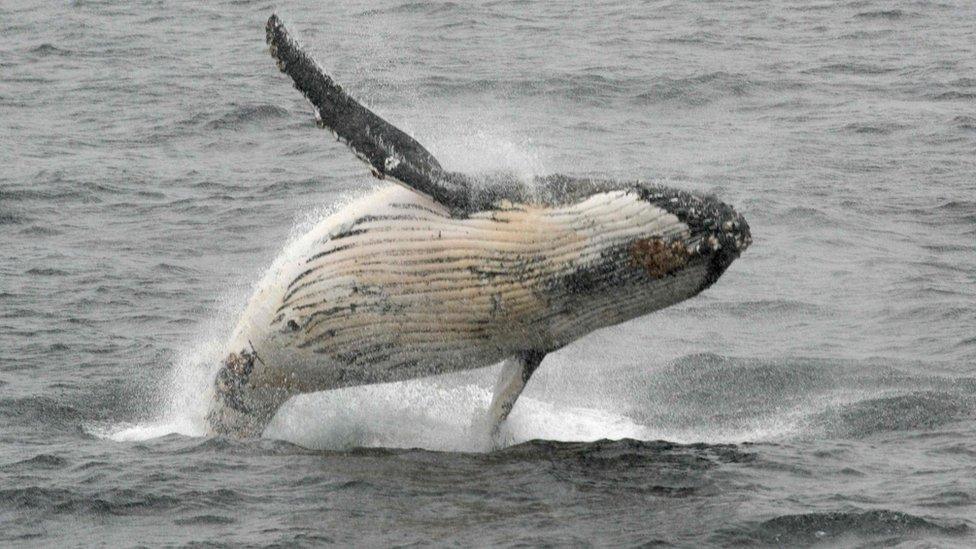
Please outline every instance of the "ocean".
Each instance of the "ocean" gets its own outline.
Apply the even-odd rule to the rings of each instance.
[[[409,546],[969,546],[976,545],[976,8],[971,1],[573,2],[301,2],[23,1],[0,1],[0,451],[0,544],[7,546]],[[347,149],[315,126],[312,110],[268,55],[263,24],[275,10],[326,70],[356,98],[422,142],[449,170],[644,180],[717,195],[749,220],[754,243],[711,289],[677,306],[590,335],[547,357],[510,415],[500,449],[483,448],[471,435],[473,421],[485,412],[498,368],[307,395],[288,402],[259,440],[207,437],[204,421],[211,385],[227,339],[257,281],[287,245],[321,218],[381,185]]]

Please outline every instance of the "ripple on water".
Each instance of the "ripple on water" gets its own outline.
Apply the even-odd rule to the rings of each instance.
[[[644,105],[672,101],[696,106],[706,104],[722,98],[748,95],[758,86],[749,76],[742,74],[719,71],[682,78],[671,78],[665,77],[656,79],[648,86],[648,90],[635,96],[635,103]]]
[[[861,12],[857,13],[855,16],[859,18],[868,19],[898,20],[910,15],[902,10],[898,9],[893,9],[889,10],[877,10]]]
[[[81,411],[77,408],[64,402],[56,396],[28,396],[28,397],[0,399],[0,414],[15,418],[20,422],[30,425],[42,425],[49,428],[58,426],[76,428],[82,416]]]
[[[47,514],[70,514],[95,516],[141,514],[150,511],[158,512],[175,508],[180,505],[180,500],[175,497],[143,492],[131,489],[112,489],[90,493],[86,493],[79,490],[47,488],[36,486],[0,490],[0,508],[4,507],[26,511],[43,512]]]
[[[33,268],[28,270],[25,274],[35,276],[66,276],[70,274],[66,271],[60,269],[54,268]]]
[[[917,500],[919,505],[927,507],[939,508],[966,507],[976,505],[976,495],[960,490],[946,490],[936,494],[922,497]]]
[[[840,544],[871,540],[892,544],[925,536],[959,537],[970,533],[970,528],[962,523],[941,524],[921,517],[901,512],[881,509],[879,510],[794,514],[781,515],[751,527],[726,530],[716,535],[716,541],[723,544],[806,546],[817,544]]]
[[[0,225],[17,225],[26,223],[30,221],[30,219],[23,216],[19,215],[9,212],[0,212]]]
[[[976,98],[976,92],[963,91],[957,90],[950,90],[942,92],[926,94],[926,98],[936,101],[971,101]]]
[[[206,121],[206,127],[214,130],[237,129],[246,124],[261,122],[277,119],[282,119],[288,117],[289,113],[286,108],[271,104],[253,104],[236,106],[228,112],[214,119]]]
[[[45,43],[30,49],[29,53],[42,57],[51,56],[70,56],[73,52],[67,49],[61,48],[49,43]]]
[[[367,16],[372,17],[380,15],[396,15],[419,14],[430,16],[438,15],[442,16],[463,10],[462,6],[452,2],[439,2],[435,3],[419,2],[407,2],[384,8],[371,9],[361,13],[360,16]]]
[[[637,467],[653,467],[664,464],[678,465],[695,469],[711,469],[721,463],[738,463],[755,461],[755,454],[736,444],[682,444],[665,441],[646,441],[630,439],[588,441],[586,442],[563,442],[544,440],[535,440],[515,445],[490,455],[490,459],[499,461],[544,459],[564,463],[576,462],[597,469],[611,469]]]
[[[198,515],[174,520],[174,524],[183,526],[220,525],[234,524],[238,521],[232,518],[218,515],[207,514],[203,515]]]
[[[48,226],[36,225],[32,225],[20,231],[20,235],[31,236],[54,236],[64,234],[59,230]]]
[[[687,306],[686,311],[707,314],[719,312],[730,315],[743,316],[743,315],[756,316],[768,315],[802,317],[820,315],[830,310],[826,307],[797,300],[783,299],[769,299],[765,300],[738,301],[734,302],[714,302],[698,306]]]
[[[976,116],[959,115],[953,118],[952,122],[957,125],[958,128],[964,130],[976,131]]]
[[[0,466],[0,470],[8,471],[21,470],[28,472],[39,470],[61,469],[68,465],[68,461],[64,458],[50,454],[40,454],[31,458],[5,465]]]
[[[821,413],[813,421],[823,425],[832,436],[840,436],[852,438],[863,438],[879,432],[908,431],[931,429],[947,424],[972,411],[974,407],[973,398],[950,393],[933,391],[866,399]]]
[[[855,134],[870,136],[881,136],[890,135],[900,130],[910,128],[906,125],[890,122],[876,122],[872,123],[864,122],[858,123],[851,123],[844,126],[843,131]]]

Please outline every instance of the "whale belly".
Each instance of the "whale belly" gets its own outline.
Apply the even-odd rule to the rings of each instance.
[[[634,291],[648,291],[646,279],[627,257],[614,257],[608,250],[626,254],[632,241],[651,231],[670,238],[680,236],[685,227],[673,216],[624,192],[604,194],[561,209],[506,204],[459,220],[434,201],[398,186],[379,190],[319,224],[285,254],[291,259],[274,268],[253,298],[235,339],[237,346],[253,345],[264,363],[255,370],[253,382],[301,391],[401,380],[491,365],[525,349],[553,350],[595,329],[646,313],[653,299],[635,300]],[[586,281],[598,276],[597,287],[579,288],[581,275]],[[634,275],[633,288],[621,289],[628,275]],[[670,304],[665,295],[654,309]],[[617,287],[603,283],[616,276]],[[642,303],[638,310],[630,310],[633,303]],[[678,278],[663,283],[679,284]]]

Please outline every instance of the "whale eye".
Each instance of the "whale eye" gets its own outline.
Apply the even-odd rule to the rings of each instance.
[[[289,329],[293,331],[297,331],[301,328],[300,327],[295,320],[291,319],[286,324]]]

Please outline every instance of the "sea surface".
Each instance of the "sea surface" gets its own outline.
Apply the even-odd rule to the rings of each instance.
[[[2,0],[0,9],[0,546],[474,545],[967,547],[976,544],[976,3],[960,1],[551,2],[41,1]],[[426,145],[449,170],[642,179],[717,195],[748,218],[755,242],[713,288],[682,304],[589,336],[546,358],[504,427],[504,448],[490,451],[471,437],[473,423],[487,408],[496,367],[469,373],[304,396],[287,403],[259,441],[206,436],[203,418],[222,348],[254,285],[285,246],[324,216],[380,184],[348,150],[314,125],[311,109],[266,53],[264,23],[275,9],[326,69],[352,94]]]

